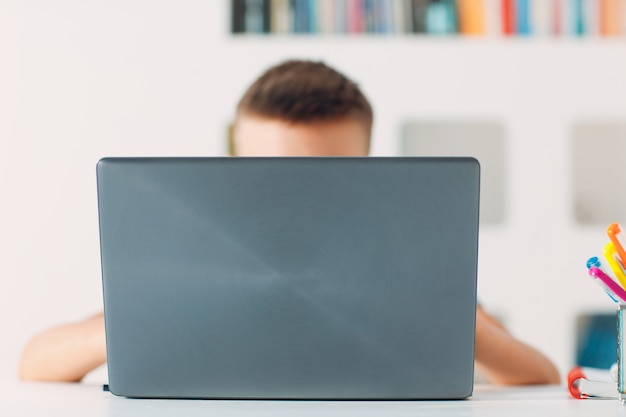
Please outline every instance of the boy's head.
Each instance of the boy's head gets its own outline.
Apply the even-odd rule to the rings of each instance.
[[[234,134],[234,153],[239,156],[366,156],[369,152],[370,137],[373,118],[371,106],[356,84],[340,73],[320,62],[302,61],[287,61],[269,69],[256,80],[238,103]]]

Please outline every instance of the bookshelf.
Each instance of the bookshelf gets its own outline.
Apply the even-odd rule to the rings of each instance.
[[[241,35],[251,34],[332,35],[356,35],[385,36],[403,34],[435,36],[510,36],[533,37],[539,36],[582,37],[598,36],[607,37],[626,37],[626,0],[620,0],[231,0],[230,33]]]

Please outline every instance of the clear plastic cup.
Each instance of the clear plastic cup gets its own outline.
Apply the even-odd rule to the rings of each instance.
[[[618,373],[618,390],[620,403],[626,406],[626,304],[620,303],[619,302],[617,312],[617,339]]]

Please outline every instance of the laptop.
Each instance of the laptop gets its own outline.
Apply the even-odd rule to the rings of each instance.
[[[371,400],[463,399],[471,395],[473,387],[479,197],[479,163],[473,158],[366,157],[362,158],[322,157],[255,158],[219,157],[211,158],[104,158],[97,164],[98,200],[109,388],[114,395],[142,398]]]

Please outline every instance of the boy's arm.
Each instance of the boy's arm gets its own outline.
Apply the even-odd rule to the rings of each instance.
[[[37,335],[30,340],[23,351],[19,368],[19,376],[20,380],[78,382],[89,372],[102,364],[106,362],[106,349],[103,313],[100,313],[83,321],[54,327]]]
[[[86,374],[106,362],[106,354],[103,313],[83,321],[53,328],[43,332],[31,339],[24,350],[20,364],[19,375],[21,380],[56,381],[76,382],[81,380]],[[538,384],[559,383],[560,379],[558,371],[548,358],[533,348],[519,341],[509,334],[501,324],[479,307],[476,318],[476,347],[475,356],[477,368],[492,382],[498,384]]]
[[[476,347],[475,354],[476,366],[492,383],[505,385],[522,384],[555,384],[560,382],[560,375],[554,364],[540,352],[516,339],[494,318],[487,313],[479,306],[476,315]]]

